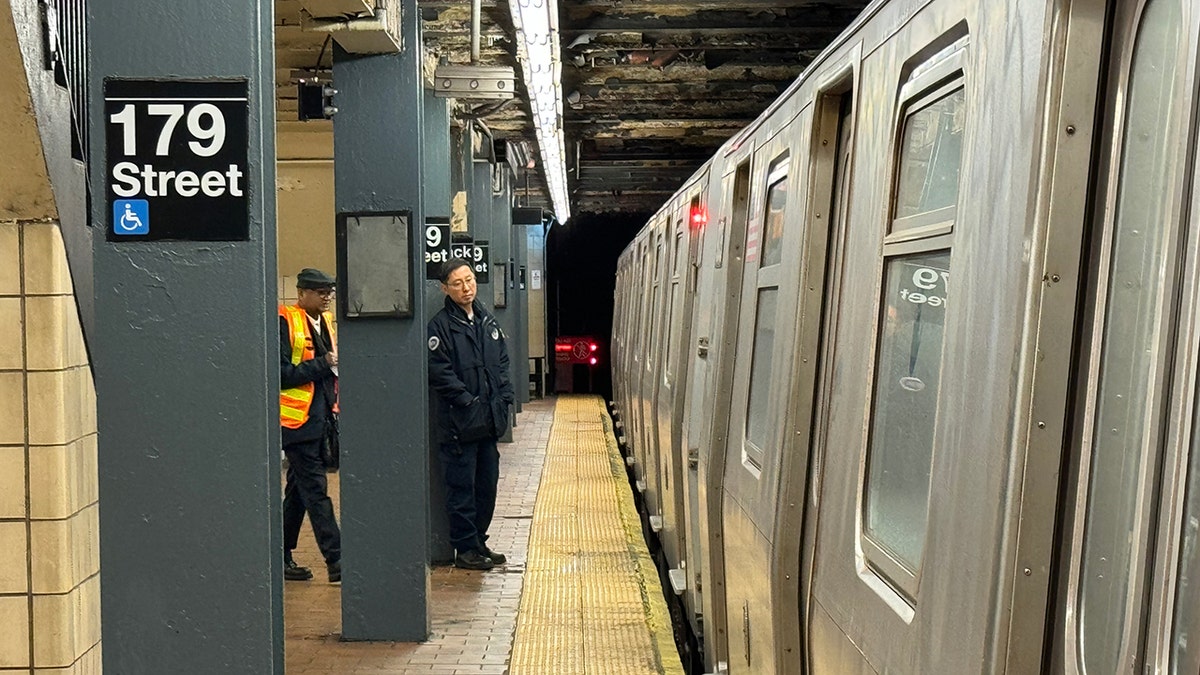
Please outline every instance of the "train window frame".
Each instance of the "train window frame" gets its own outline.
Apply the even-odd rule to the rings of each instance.
[[[760,223],[759,233],[758,264],[757,268],[760,272],[780,267],[783,259],[783,233],[781,232],[777,244],[780,257],[778,262],[766,264],[766,229],[770,212],[771,197],[778,186],[782,185],[785,190],[784,195],[785,201],[784,210],[785,214],[788,204],[788,195],[786,189],[791,187],[789,182],[791,178],[791,159],[789,151],[785,150],[773,159],[767,173],[762,201],[762,212],[757,216]]]
[[[954,237],[965,172],[969,166],[966,143],[959,159],[958,185],[953,205],[901,218],[896,217],[905,134],[911,116],[961,90],[967,108],[965,125],[971,121],[968,73],[966,67],[969,36],[962,36],[915,68],[899,88],[892,125],[886,218],[877,274],[876,298],[877,308],[872,346],[872,365],[865,419],[866,434],[860,469],[856,525],[861,572],[878,578],[910,606],[915,606],[924,562],[928,559],[928,528],[932,512],[930,505],[933,471],[940,444],[937,428],[943,395],[939,385],[930,420],[930,441],[928,455],[931,470],[924,501],[924,528],[921,538],[918,561],[905,561],[870,532],[869,523],[872,494],[872,464],[880,460],[878,438],[887,431],[876,428],[880,422],[880,370],[885,346],[888,304],[886,294],[890,262],[917,255],[946,252],[946,296],[949,297],[950,277],[954,259]],[[939,382],[944,367],[945,339],[951,324],[951,308],[946,304],[937,365]],[[971,131],[964,127],[964,138]]]
[[[759,223],[758,264],[752,270],[755,275],[754,296],[751,315],[755,317],[752,325],[751,349],[742,435],[742,465],[756,477],[760,477],[765,463],[767,447],[761,447],[751,436],[752,412],[755,408],[754,387],[755,364],[760,354],[758,341],[759,335],[760,306],[764,291],[773,290],[778,301],[783,277],[782,251],[784,245],[782,232],[778,243],[781,252],[780,261],[767,266],[762,265],[765,258],[765,233],[770,205],[769,198],[773,189],[781,183],[790,189],[793,176],[791,151],[786,147],[774,156],[768,165],[759,209],[752,209],[751,217]],[[773,392],[776,368],[776,353],[780,346],[775,337],[779,324],[776,316],[766,317],[774,323],[769,354],[771,368],[766,368],[765,399],[760,402],[767,429],[772,428],[771,422],[776,413],[774,409],[776,397]],[[785,201],[784,209],[785,214],[791,201]],[[770,439],[766,439],[762,446],[770,446]]]
[[[682,298],[677,298],[683,271],[687,267],[686,260],[681,260],[681,251],[687,251],[687,221],[679,211],[684,208],[681,204],[677,211],[671,239],[671,266],[667,299],[666,338],[664,369],[664,382],[668,388],[674,385],[676,366],[675,362],[679,349],[680,331],[676,329],[677,305],[682,305]]]
[[[967,105],[967,88],[966,65],[969,36],[963,36],[916,68],[898,92],[897,118],[893,128],[889,186],[888,221],[885,244],[917,240],[951,233],[957,218],[957,208],[962,183],[960,170],[954,205],[902,217],[896,217],[900,192],[901,164],[904,137],[909,120],[918,113],[961,90]],[[960,156],[960,168],[967,163]]]
[[[663,310],[658,305],[660,289],[663,282],[666,250],[669,246],[664,233],[658,230],[662,228],[662,221],[655,224],[655,232],[653,238],[653,252],[651,256],[653,263],[652,280],[649,298],[648,329],[648,348],[646,352],[646,365],[651,374],[650,384],[653,385],[653,369],[658,359],[655,358],[660,345],[655,339],[659,337],[660,319]]]

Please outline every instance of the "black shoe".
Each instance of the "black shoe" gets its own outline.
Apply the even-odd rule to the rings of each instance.
[[[340,561],[335,561],[335,562],[327,564],[328,578],[330,584],[341,584],[341,570]]]
[[[314,576],[310,568],[299,566],[293,559],[286,559],[284,567],[284,577],[286,580],[299,581],[306,581],[312,579]]]
[[[459,553],[456,557],[454,565],[459,568],[477,570],[491,570],[494,566],[493,561],[479,552],[474,550],[469,550],[464,552]]]
[[[491,549],[484,544],[480,548],[481,553],[490,560],[495,565],[500,565],[506,563],[507,559],[505,555],[491,550]]]

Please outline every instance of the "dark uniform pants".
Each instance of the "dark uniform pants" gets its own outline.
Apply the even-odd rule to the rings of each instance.
[[[340,533],[335,516],[332,502],[327,493],[327,479],[324,465],[320,455],[321,438],[283,446],[288,463],[283,505],[284,548],[288,556],[296,548],[304,515],[308,513],[317,544],[327,564],[340,561]]]
[[[488,537],[487,532],[494,514],[499,474],[499,456],[496,441],[492,439],[473,443],[451,444],[440,444],[439,455],[443,465],[450,540],[456,551],[478,550]]]

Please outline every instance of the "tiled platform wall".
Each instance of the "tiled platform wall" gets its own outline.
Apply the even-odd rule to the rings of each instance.
[[[77,675],[100,673],[100,612],[96,418],[95,394],[60,231],[55,223],[0,221],[0,420],[0,583],[0,674]]]

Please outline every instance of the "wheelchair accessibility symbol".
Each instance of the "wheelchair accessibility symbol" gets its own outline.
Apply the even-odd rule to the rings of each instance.
[[[149,233],[149,211],[148,200],[118,200],[113,203],[113,229],[115,235],[144,235]]]

